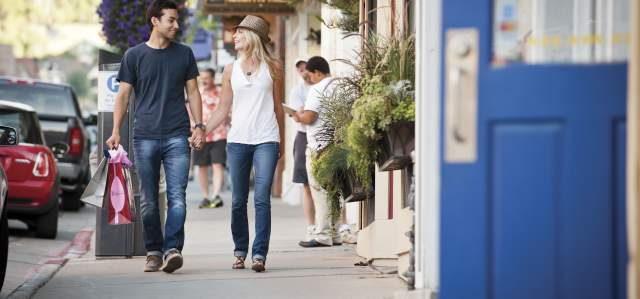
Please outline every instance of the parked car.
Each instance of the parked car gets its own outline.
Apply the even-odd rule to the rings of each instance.
[[[57,168],[60,174],[63,204],[63,210],[78,210],[82,205],[80,198],[91,177],[89,165],[90,143],[76,95],[71,87],[66,85],[48,83],[37,81],[4,77],[0,77],[0,97],[32,106],[38,114],[48,146],[62,142],[69,144],[69,152],[58,158]]]
[[[8,253],[9,234],[7,212],[7,202],[8,182],[2,163],[0,163],[0,291],[2,288],[6,272]],[[17,132],[15,128],[4,126],[0,126],[0,147],[15,146],[18,144],[19,140]]]
[[[90,153],[93,153],[97,148],[98,130],[97,121],[98,115],[97,117],[97,112],[87,112],[82,116],[85,121],[85,128],[89,137],[88,140],[90,147]]]
[[[48,238],[55,238],[57,233],[60,180],[56,167],[55,151],[57,156],[63,156],[68,149],[68,145],[63,143],[52,144],[53,151],[47,146],[41,128],[36,112],[30,106],[14,102],[0,100],[0,125],[17,128],[21,141],[18,145],[10,147],[0,147],[0,161],[7,175],[9,187],[7,199],[8,216],[25,222],[31,229],[35,230],[37,237]]]

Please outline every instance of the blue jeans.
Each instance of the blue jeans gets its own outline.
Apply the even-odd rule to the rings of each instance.
[[[253,165],[255,169],[254,203],[255,207],[255,231],[256,235],[252,247],[252,260],[258,259],[265,260],[268,252],[271,227],[271,204],[270,199],[272,183],[279,154],[279,143],[272,142],[254,145],[233,143],[227,143],[227,162],[229,166],[232,184],[232,215],[231,224],[232,234],[235,246],[234,256],[246,257],[248,252],[249,234],[247,212],[247,205],[249,190],[250,173]]]
[[[141,200],[141,214],[143,223],[144,241],[148,255],[161,255],[172,249],[182,250],[184,243],[184,225],[186,217],[186,191],[190,162],[190,148],[186,135],[163,139],[134,139],[134,164],[137,171],[140,184]],[[164,239],[162,233],[158,198],[160,170],[160,164],[164,165],[166,179],[168,206]]]

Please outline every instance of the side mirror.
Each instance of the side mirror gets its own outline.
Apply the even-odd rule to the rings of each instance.
[[[19,138],[18,133],[15,128],[10,127],[6,126],[0,126],[0,146],[13,146],[18,145],[19,141]]]
[[[61,142],[59,142],[51,145],[50,147],[55,156],[57,157],[61,156],[65,154],[69,151],[69,145],[65,143]]]

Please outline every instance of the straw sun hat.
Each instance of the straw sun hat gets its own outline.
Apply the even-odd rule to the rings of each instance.
[[[238,26],[234,27],[234,29],[241,28],[247,29],[252,31],[258,35],[264,43],[269,43],[270,39],[268,35],[270,26],[268,22],[261,18],[256,16],[251,15],[247,15]]]

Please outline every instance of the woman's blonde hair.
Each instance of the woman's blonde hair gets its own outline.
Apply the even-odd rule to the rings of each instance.
[[[261,39],[257,34],[250,30],[246,29],[243,30],[247,44],[247,48],[245,52],[247,57],[244,58],[250,58],[254,61],[266,62],[269,68],[272,78],[278,75],[279,70],[278,63],[278,59],[272,52],[269,48]]]

